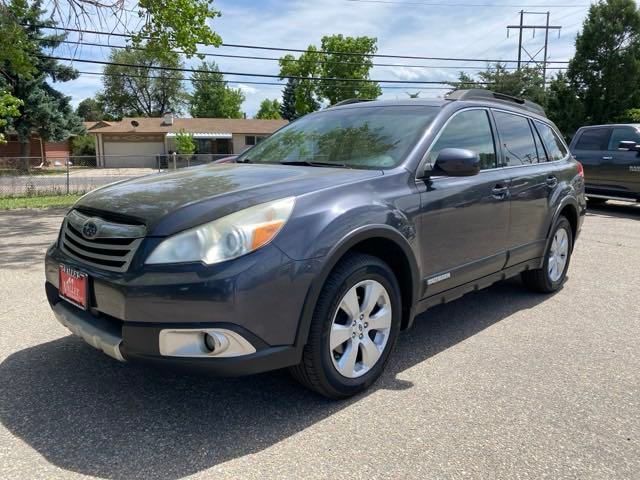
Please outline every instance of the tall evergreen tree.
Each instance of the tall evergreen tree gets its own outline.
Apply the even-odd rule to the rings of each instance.
[[[16,25],[21,26],[23,30],[21,51],[22,59],[17,63],[0,55],[0,89],[6,90],[13,96],[21,100],[20,115],[9,120],[9,128],[16,132],[20,143],[22,156],[30,156],[30,137],[36,132],[44,141],[62,141],[72,134],[81,132],[83,128],[79,118],[75,114],[70,104],[70,98],[55,90],[48,82],[48,77],[54,82],[64,82],[77,78],[78,74],[73,68],[63,65],[52,59],[46,58],[47,50],[59,46],[67,35],[45,35],[41,28],[55,25],[45,14],[41,0],[35,0],[30,4],[25,0],[12,0],[9,4],[2,7],[3,20],[0,24],[0,38],[4,38],[4,28],[8,29],[10,37]]]
[[[283,89],[282,102],[280,108],[280,113],[282,118],[291,121],[295,120],[297,117],[295,104],[296,102],[296,96],[295,92],[296,86],[296,81],[293,79],[288,79],[287,83]]]

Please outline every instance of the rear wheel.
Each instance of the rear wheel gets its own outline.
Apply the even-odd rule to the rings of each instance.
[[[340,261],[325,283],[315,308],[307,344],[304,348],[302,362],[291,369],[295,378],[309,388],[329,398],[345,398],[358,393],[369,387],[381,374],[395,343],[400,326],[401,306],[400,291],[397,280],[388,265],[376,257],[360,254],[352,254]]]
[[[568,220],[564,216],[560,216],[556,222],[553,229],[551,238],[545,254],[543,266],[539,269],[526,271],[522,273],[522,278],[525,285],[535,291],[546,293],[556,292],[564,282],[568,268],[573,247],[572,241],[573,239],[572,229]]]

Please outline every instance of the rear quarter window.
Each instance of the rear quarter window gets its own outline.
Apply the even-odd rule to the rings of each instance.
[[[548,159],[551,161],[561,160],[567,156],[568,151],[564,143],[550,126],[538,121],[534,121],[535,125],[541,137],[548,155]]]

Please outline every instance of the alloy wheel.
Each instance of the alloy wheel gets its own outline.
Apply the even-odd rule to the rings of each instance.
[[[362,376],[373,368],[381,357],[389,338],[392,322],[392,308],[389,294],[382,284],[374,280],[364,280],[351,287],[341,300],[333,317],[329,341],[330,354],[335,368],[343,376],[349,378],[356,378]]]
[[[556,232],[553,238],[549,254],[548,265],[548,274],[551,281],[556,283],[562,276],[567,262],[569,251],[569,240],[567,231],[563,228],[559,228]]]

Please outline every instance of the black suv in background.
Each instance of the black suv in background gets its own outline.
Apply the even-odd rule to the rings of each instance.
[[[308,115],[288,125],[238,157],[234,163],[197,167],[125,181],[100,188],[82,197],[64,219],[59,238],[46,254],[46,295],[59,321],[92,345],[119,361],[143,361],[205,369],[218,374],[237,375],[288,367],[303,384],[330,398],[343,398],[364,390],[380,376],[401,330],[408,329],[419,312],[521,273],[525,285],[539,292],[554,292],[562,286],[586,208],[582,170],[539,105],[483,90],[457,91],[445,99],[349,102]]]
[[[615,124],[583,127],[578,130],[572,140],[570,149],[576,159],[583,164],[585,172],[585,184],[587,196],[590,203],[602,203],[609,199],[635,202],[640,200],[640,124]]]

